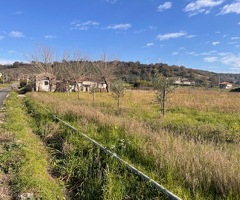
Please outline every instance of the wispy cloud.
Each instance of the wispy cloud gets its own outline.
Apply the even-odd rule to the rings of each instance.
[[[188,13],[190,15],[188,16],[193,16],[201,13],[206,14],[210,13],[210,10],[214,7],[221,5],[224,1],[225,0],[195,0],[197,1],[193,1],[187,5],[184,9],[184,11]]]
[[[222,13],[222,15],[231,13],[240,14],[240,0],[235,0],[234,2],[230,4],[226,4],[222,9],[220,13],[221,15]]]
[[[96,27],[100,25],[100,23],[95,21],[91,21],[81,22],[80,20],[76,20],[70,23],[71,29],[72,30],[87,30],[91,27]]]
[[[44,38],[47,39],[55,39],[57,37],[53,35],[45,35]]]
[[[216,41],[211,43],[213,44],[211,45],[215,46],[221,43],[218,41]]]
[[[118,0],[106,0],[107,4],[108,3],[114,4],[117,3]]]
[[[240,70],[240,54],[226,53],[218,53],[218,55],[217,56],[207,57],[206,57],[202,59],[206,62],[214,63],[212,62],[219,62],[226,65],[230,66],[233,69]]]
[[[111,25],[107,27],[107,29],[120,30],[126,30],[132,27],[131,24],[114,24],[116,25]]]
[[[240,55],[233,54],[229,53],[231,54],[226,55],[221,58],[221,62],[224,64],[231,66],[234,68],[236,68],[240,69]]]
[[[187,35],[187,33],[182,31],[178,32],[172,33],[162,34],[157,35],[157,39],[161,41],[164,40],[172,39],[182,37]]]
[[[197,37],[197,35],[187,35],[186,38],[192,38]]]
[[[157,27],[153,26],[149,26],[145,29],[136,30],[133,32],[138,34],[143,32],[150,31],[157,30]]]
[[[0,35],[0,40],[2,40],[6,37]]]
[[[240,37],[231,37],[231,40],[239,40],[240,38]]]
[[[21,38],[25,37],[23,33],[18,31],[11,31],[9,34],[10,37],[17,38]]]
[[[179,52],[173,52],[172,55],[179,55]]]
[[[154,46],[154,43],[150,43],[152,42],[148,43],[144,46],[146,47],[149,47]]]
[[[205,57],[204,60],[206,62],[217,62],[219,58],[217,57]]]
[[[16,10],[15,15],[22,15],[24,13],[21,11],[17,11]]]
[[[203,52],[199,54],[195,54],[197,55],[204,56],[208,56],[213,55],[217,53],[217,51],[210,51],[206,52]]]
[[[160,5],[159,5],[157,10],[160,12],[162,12],[166,10],[171,8],[172,6],[172,2],[165,2],[164,4]]]

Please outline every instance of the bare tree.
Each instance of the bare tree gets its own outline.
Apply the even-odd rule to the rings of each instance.
[[[71,57],[69,53],[65,53],[65,56],[63,64],[64,66],[64,72],[67,76],[69,80],[69,81],[73,80],[75,87],[78,93],[78,99],[80,99],[80,90],[81,92],[80,81],[81,81],[87,77],[90,73],[91,69],[91,65],[90,62],[88,62],[85,56],[82,55],[80,51],[75,51],[73,56],[73,60],[70,59],[70,56]]]
[[[157,76],[159,77],[155,77],[153,81],[153,86],[156,92],[157,103],[158,102],[160,104],[161,108],[161,114],[164,116],[166,112],[166,104],[168,97],[169,94],[173,92],[176,87],[176,86],[173,85],[174,81],[174,79],[165,77],[166,76]]]
[[[95,68],[95,73],[98,77],[99,80],[104,82],[106,85],[106,89],[109,94],[110,91],[110,85],[111,81],[112,81],[116,78],[115,75],[116,70],[118,63],[118,61],[116,60],[111,61],[107,61],[106,54],[107,53],[103,53],[101,61],[93,62],[94,70]]]
[[[57,57],[54,48],[51,47],[46,45],[36,45],[35,50],[35,51],[29,53],[25,53],[24,56],[29,62],[30,64],[28,68],[25,68],[25,73],[29,75],[30,76],[34,76],[40,74],[47,74],[45,75],[49,77],[49,83],[50,91],[52,91],[53,85],[55,85],[56,78],[59,74],[61,70],[61,64],[57,61]]]
[[[31,53],[27,54],[25,54],[26,59],[30,62],[34,69],[35,73],[48,73],[57,76],[59,73],[61,69],[57,62],[55,62],[57,59],[56,54],[54,48],[49,47],[51,46],[43,45],[37,45],[35,51]]]

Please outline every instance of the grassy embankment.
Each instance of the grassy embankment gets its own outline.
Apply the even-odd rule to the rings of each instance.
[[[116,109],[116,103],[110,94],[96,94],[96,100],[93,104],[91,94],[82,93],[79,101],[77,95],[73,93],[68,96],[67,94],[32,93],[28,96],[37,102],[41,102],[56,114],[75,125],[82,131],[109,148],[173,192],[184,199],[240,199],[240,175],[239,171],[240,157],[239,149],[240,117],[240,108],[238,104],[239,94],[228,93],[209,90],[183,89],[177,89],[170,100],[167,115],[162,119],[159,107],[155,102],[155,94],[150,91],[127,91],[122,101],[120,111]],[[38,119],[39,133],[49,145],[59,151],[56,155],[55,166],[55,173],[63,179],[68,185],[69,195],[90,199],[91,195],[98,195],[99,199],[108,199],[107,197],[115,195],[117,199],[124,199],[138,197],[138,199],[149,197],[150,199],[158,195],[155,191],[140,184],[142,188],[130,185],[136,185],[135,176],[130,177],[129,173],[117,163],[115,163],[109,158],[104,157],[103,153],[94,147],[77,134],[65,132],[60,126],[41,117],[44,121]],[[30,100],[28,104],[32,112],[41,110]],[[86,192],[87,186],[93,186],[91,191]],[[144,193],[153,195],[144,197]]]
[[[3,124],[1,124],[1,140],[0,169],[1,173],[9,175],[9,186],[11,189],[11,198],[29,197],[31,199],[63,199],[64,195],[64,187],[62,182],[54,178],[50,174],[50,155],[39,138],[33,133],[31,128],[32,124],[31,119],[27,114],[22,99],[19,98],[15,92],[11,92],[4,105],[5,111],[5,118]],[[9,196],[5,198],[10,198],[10,194]]]

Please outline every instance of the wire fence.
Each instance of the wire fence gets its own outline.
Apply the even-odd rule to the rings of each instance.
[[[163,186],[161,185],[139,170],[132,165],[121,158],[115,153],[111,151],[105,147],[101,144],[96,141],[85,134],[81,132],[71,125],[61,119],[57,116],[53,114],[48,110],[45,108],[48,112],[52,114],[55,119],[62,123],[67,127],[75,131],[81,135],[92,143],[98,147],[107,154],[111,156],[115,159],[119,161],[120,163],[124,165],[130,170],[137,175],[152,185],[153,187],[161,192],[166,195],[169,199],[174,200],[181,200],[181,198],[174,194]]]

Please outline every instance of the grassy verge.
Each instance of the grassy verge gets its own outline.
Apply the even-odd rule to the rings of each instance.
[[[0,169],[8,174],[12,174],[12,178],[11,185],[13,196],[18,199],[21,196],[27,196],[33,199],[64,199],[64,188],[62,182],[52,177],[49,172],[50,168],[50,156],[40,139],[33,133],[30,125],[31,121],[27,114],[22,101],[15,92],[11,92],[5,103],[6,111],[6,118],[3,127],[5,130],[11,134],[11,139],[4,144],[4,150],[0,157]]]

